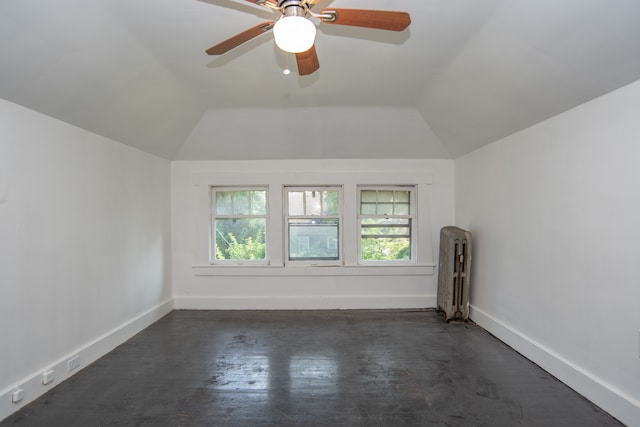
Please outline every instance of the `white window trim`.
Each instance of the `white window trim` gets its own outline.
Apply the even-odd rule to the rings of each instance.
[[[358,241],[357,248],[358,264],[370,266],[411,266],[417,264],[418,226],[417,216],[419,212],[416,208],[417,204],[416,185],[357,185],[357,237]],[[390,190],[409,191],[409,215],[405,216],[396,216],[399,218],[409,218],[411,225],[411,252],[410,259],[406,261],[398,260],[366,260],[362,259],[362,247],[361,243],[362,229],[362,218],[367,216],[361,214],[361,196],[362,190]]]
[[[311,185],[307,186],[293,185],[284,185],[282,193],[283,201],[284,205],[283,210],[283,217],[284,239],[283,238],[284,262],[285,266],[306,267],[339,266],[343,265],[343,235],[343,223],[344,219],[343,208],[344,204],[343,193],[343,185]],[[317,216],[316,218],[338,218],[338,259],[334,260],[324,260],[320,259],[314,260],[293,260],[289,259],[289,218],[314,218],[311,216],[289,215],[288,196],[288,191],[312,191],[314,190],[320,191],[333,190],[337,190],[339,201],[339,214],[336,216]]]

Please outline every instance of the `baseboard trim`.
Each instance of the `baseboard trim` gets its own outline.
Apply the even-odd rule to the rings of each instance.
[[[174,309],[197,310],[307,310],[334,309],[387,309],[436,307],[436,295],[382,295],[366,296],[360,295],[350,296],[246,296],[202,297],[178,296],[174,297]]]
[[[480,326],[560,380],[574,390],[613,416],[626,425],[640,427],[640,402],[604,381],[541,344],[477,307],[470,305],[470,318]]]
[[[174,306],[172,297],[164,302],[152,308],[81,347],[74,350],[64,357],[44,366],[39,370],[11,387],[0,392],[0,421],[34,400],[109,352],[172,311]],[[42,385],[42,373],[46,370],[54,370],[55,374],[54,380],[46,385]],[[24,396],[22,400],[16,403],[12,403],[12,392],[18,388],[23,390]],[[80,356],[80,365],[68,373],[68,360]]]

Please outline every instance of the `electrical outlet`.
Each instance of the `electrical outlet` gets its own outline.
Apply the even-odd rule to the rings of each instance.
[[[81,364],[80,355],[76,355],[67,361],[67,371],[70,372],[75,369]]]
[[[15,403],[16,403],[22,400],[24,396],[24,390],[19,388],[16,388],[12,393],[12,402]]]
[[[47,385],[48,384],[54,380],[54,371],[52,370],[47,370],[43,372],[42,377],[42,383],[43,385]]]

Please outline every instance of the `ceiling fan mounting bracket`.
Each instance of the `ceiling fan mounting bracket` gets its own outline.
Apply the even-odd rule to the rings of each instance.
[[[278,0],[277,3],[277,7],[282,9],[291,6],[308,7],[305,1],[303,0]]]
[[[322,14],[315,14],[311,12],[310,13],[313,17],[319,18],[324,22],[335,22],[337,19],[338,14],[337,11],[331,10],[324,10]]]
[[[261,24],[261,26],[259,28],[260,31],[265,32],[272,29],[274,27],[275,23],[272,21]]]

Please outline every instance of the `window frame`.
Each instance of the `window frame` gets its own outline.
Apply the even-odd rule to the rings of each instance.
[[[359,265],[376,266],[405,266],[418,264],[417,255],[418,220],[417,205],[417,185],[357,185],[357,261]],[[362,252],[363,222],[364,218],[393,218],[408,219],[410,231],[409,235],[410,243],[410,256],[408,260],[364,260]],[[407,215],[382,215],[376,214],[374,215],[362,213],[362,193],[367,190],[372,191],[404,191],[409,192],[409,210]]]
[[[210,265],[219,266],[264,266],[270,264],[269,251],[270,227],[269,188],[270,187],[263,185],[258,186],[209,186],[209,203],[210,207],[209,226],[209,261]],[[251,259],[217,259],[216,244],[217,237],[216,232],[216,219],[235,219],[264,219],[265,223],[265,258],[253,260]],[[249,192],[253,191],[265,191],[265,215],[239,214],[234,214],[226,215],[217,213],[217,199],[216,194],[220,192]]]
[[[285,265],[290,266],[339,266],[343,265],[344,253],[343,249],[344,245],[343,233],[344,223],[343,219],[344,213],[344,192],[343,185],[311,185],[307,186],[293,185],[284,185],[282,193],[283,197],[283,260]],[[290,259],[290,232],[289,221],[292,219],[338,219],[337,232],[337,249],[338,255],[337,259],[310,258],[304,259]],[[289,193],[298,191],[338,191],[338,215],[290,215],[289,206]]]

